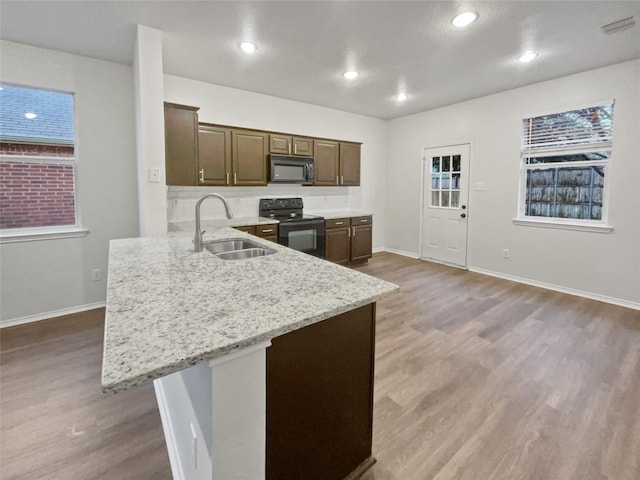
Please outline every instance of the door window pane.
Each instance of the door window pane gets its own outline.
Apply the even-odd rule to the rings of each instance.
[[[461,156],[459,155],[455,155],[453,156],[452,171],[456,172],[459,172],[461,169]]]
[[[460,191],[452,191],[451,194],[451,205],[449,205],[453,208],[458,208],[459,206]]]
[[[432,157],[432,171],[433,173],[437,173],[440,172],[440,157]]]
[[[432,189],[436,190],[440,188],[440,176],[436,174],[437,175],[432,175]]]
[[[440,192],[438,191],[433,191],[431,197],[431,206],[437,207],[440,206],[439,195]]]
[[[449,196],[450,192],[448,191],[442,191],[442,202],[441,206],[445,207],[449,207]]]
[[[443,156],[442,159],[442,170],[443,172],[447,172],[450,171],[451,163],[451,157],[449,156]]]
[[[449,189],[450,187],[450,174],[446,173],[443,173],[442,176],[442,189]]]

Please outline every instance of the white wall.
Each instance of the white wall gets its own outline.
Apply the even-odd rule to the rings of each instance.
[[[619,300],[639,304],[640,300],[640,190],[637,185],[640,178],[640,61],[632,61],[505,92],[389,121],[385,247],[419,254],[421,160],[423,148],[471,142],[469,221],[469,267]],[[521,226],[511,223],[517,212],[521,130],[521,119],[537,114],[563,111],[615,98],[613,156],[607,172],[609,179],[609,223],[616,229],[610,234]],[[474,182],[484,182],[486,191],[473,191]],[[501,259],[503,247],[510,249],[511,259]]]
[[[362,142],[361,163],[361,186],[326,188],[291,186],[270,186],[258,189],[250,189],[239,187],[224,187],[206,190],[221,193],[235,199],[234,205],[241,211],[257,215],[257,198],[272,195],[301,195],[305,201],[305,210],[335,210],[347,208],[368,210],[374,213],[374,248],[384,246],[384,224],[386,141],[387,122],[369,117],[216,85],[169,75],[164,75],[165,101],[199,107],[199,122],[211,123],[351,141]],[[168,218],[172,221],[191,219],[194,200],[202,195],[203,189],[198,187],[191,189],[180,189],[169,193]]]
[[[78,163],[76,183],[77,189],[77,202],[83,225],[91,231],[87,237],[0,244],[0,280],[1,320],[5,321],[103,302],[105,297],[109,239],[138,236],[135,142],[132,72],[131,67],[64,53],[3,41],[0,45],[1,82],[71,92],[75,92],[75,115]],[[95,282],[91,280],[91,269],[100,268],[105,272],[103,280]]]

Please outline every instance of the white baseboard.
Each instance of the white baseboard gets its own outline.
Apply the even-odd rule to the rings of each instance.
[[[568,294],[616,305],[637,310],[640,310],[640,303],[638,303],[626,300],[570,288],[544,282],[529,279],[474,267],[469,267],[469,270],[477,273],[513,281],[520,283]]]
[[[174,432],[169,409],[167,403],[161,378],[153,381],[154,388],[156,396],[166,444],[172,472],[172,476],[174,480],[185,480],[184,472],[177,446],[176,436]]]
[[[32,315],[12,319],[0,320],[0,328],[8,327],[30,323],[67,315],[91,310],[107,306],[105,301],[89,304],[83,305]]]
[[[420,258],[419,257],[416,253],[405,251],[393,249],[387,247],[383,247],[376,251],[384,251],[416,259]]]

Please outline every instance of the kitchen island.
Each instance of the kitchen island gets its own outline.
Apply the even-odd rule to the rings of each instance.
[[[365,329],[367,316],[372,326],[375,316],[375,301],[381,296],[396,289],[395,285],[260,239],[256,241],[276,250],[274,255],[238,260],[223,260],[206,251],[194,253],[190,235],[179,232],[166,237],[113,240],[110,246],[109,269],[102,386],[106,393],[116,393],[154,380],[174,476],[178,478],[250,479],[265,478],[265,444],[270,444],[266,434],[268,421],[267,394],[274,396],[268,385],[269,346],[282,338],[284,343],[312,342],[317,334],[320,352],[324,341],[329,352],[334,340],[342,338],[339,330],[355,323],[349,318],[355,314]],[[225,227],[206,235],[205,241],[233,238],[257,238]],[[304,380],[311,391],[319,388],[311,377]],[[279,364],[283,358],[274,352],[271,364]],[[341,340],[340,352],[352,350]],[[281,366],[279,376],[286,379],[286,366]],[[344,421],[349,422],[349,412],[341,412]],[[298,340],[289,333],[305,336]],[[372,357],[373,330],[370,339]],[[362,351],[357,344],[353,351]]]

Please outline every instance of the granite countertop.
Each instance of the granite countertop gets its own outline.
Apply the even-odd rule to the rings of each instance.
[[[365,211],[349,210],[341,210],[339,211],[314,211],[304,212],[313,215],[317,215],[322,216],[326,219],[331,219],[344,218],[364,216],[369,216],[374,215],[370,212]]]
[[[207,251],[193,252],[191,233],[175,233],[166,237],[122,239],[110,241],[107,299],[102,376],[103,392],[115,393],[270,339],[375,301],[383,295],[397,289],[395,285],[373,277],[229,228],[209,232],[207,239],[247,237],[276,249],[277,254],[240,260],[221,260]]]

